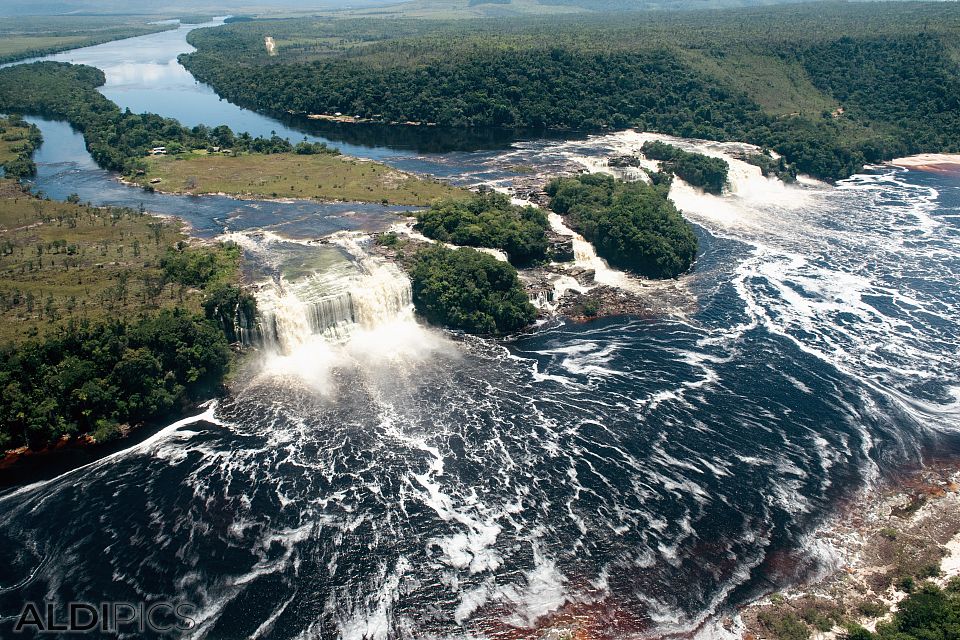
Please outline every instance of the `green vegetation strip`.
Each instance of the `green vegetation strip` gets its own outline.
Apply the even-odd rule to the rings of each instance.
[[[90,46],[103,43],[177,28],[176,23],[146,24],[144,18],[100,16],[19,16],[0,27],[0,63],[7,63],[34,57],[38,57],[70,49]]]

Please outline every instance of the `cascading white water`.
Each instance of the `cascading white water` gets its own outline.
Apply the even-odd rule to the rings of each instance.
[[[262,364],[262,374],[294,379],[307,383],[325,395],[332,395],[338,387],[332,372],[342,369],[357,371],[368,381],[407,370],[407,364],[429,358],[441,351],[454,351],[442,334],[420,324],[415,320],[410,280],[398,267],[366,252],[361,239],[350,234],[337,234],[327,239],[351,257],[326,264],[315,272],[288,279],[283,276],[261,289],[257,295],[259,327],[265,354]]]
[[[289,355],[316,336],[335,342],[347,340],[356,329],[374,329],[381,325],[399,320],[412,320],[412,294],[409,280],[398,268],[391,264],[367,258],[358,265],[346,263],[293,282],[283,282],[263,289],[258,295],[261,331],[266,348]]]

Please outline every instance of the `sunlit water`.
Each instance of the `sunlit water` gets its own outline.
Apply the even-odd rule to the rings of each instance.
[[[834,188],[813,184],[785,187],[732,160],[733,193],[714,198],[677,183],[670,194],[697,226],[703,252],[685,285],[698,304],[686,319],[608,319],[581,325],[556,322],[504,343],[455,336],[421,326],[410,313],[404,276],[364,254],[361,236],[341,234],[322,248],[305,240],[360,227],[330,209],[272,210],[262,219],[257,205],[198,198],[151,198],[147,207],[182,216],[210,235],[228,228],[275,287],[259,294],[286,335],[238,380],[236,393],[196,420],[166,429],[142,445],[72,473],[0,496],[0,616],[15,616],[25,599],[124,601],[177,597],[200,606],[198,638],[558,637],[567,629],[607,638],[717,631],[714,621],[737,604],[815,570],[830,554],[811,534],[843,498],[890,470],[956,447],[960,329],[960,179],[879,166]],[[572,142],[525,141],[501,151],[432,153],[369,151],[397,166],[430,168],[460,181],[510,187],[513,166],[606,168],[604,158],[637,149],[646,136],[629,132]],[[45,149],[71,137],[44,123],[48,143],[41,152],[38,185],[50,194],[61,184],[95,202],[141,196],[90,165],[81,149],[58,167]],[[313,281],[307,266],[312,251],[339,252]],[[730,145],[684,143],[717,155],[731,151]],[[234,108],[218,101],[223,110],[207,124],[230,120]],[[366,283],[375,296],[339,298]],[[367,228],[390,222],[371,215]],[[331,299],[321,315],[311,304]],[[109,96],[140,95],[130,87]]]

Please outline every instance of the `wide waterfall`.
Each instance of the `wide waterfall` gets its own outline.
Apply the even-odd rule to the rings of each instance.
[[[412,321],[412,293],[409,279],[395,266],[372,257],[365,257],[357,263],[345,262],[324,271],[290,282],[281,279],[258,293],[259,323],[261,338],[266,349],[289,355],[318,336],[327,341],[342,342],[348,340],[356,330],[371,330],[385,324],[400,321]]]

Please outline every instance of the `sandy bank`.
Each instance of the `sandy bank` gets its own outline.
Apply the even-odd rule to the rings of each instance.
[[[892,160],[891,164],[901,167],[910,169],[942,173],[960,174],[960,154],[934,154],[921,154]]]

